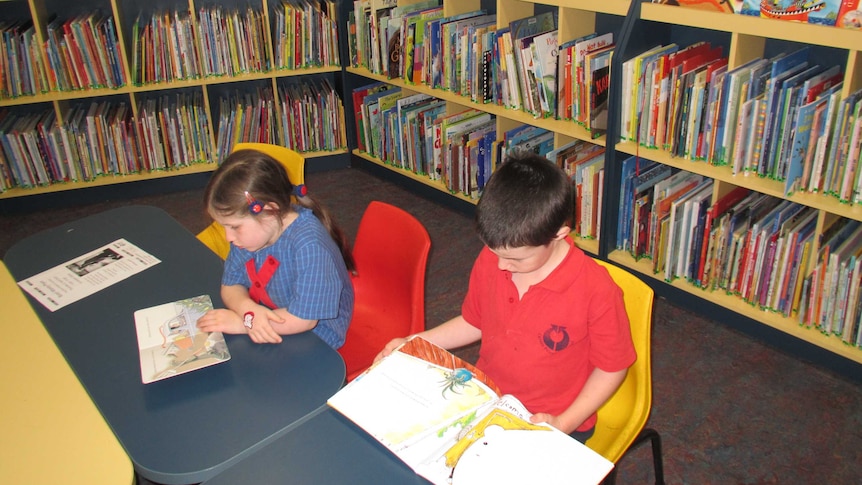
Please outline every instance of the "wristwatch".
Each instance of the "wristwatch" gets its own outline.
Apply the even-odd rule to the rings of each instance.
[[[243,319],[243,325],[248,329],[252,329],[253,325],[254,313],[249,311],[244,314]]]

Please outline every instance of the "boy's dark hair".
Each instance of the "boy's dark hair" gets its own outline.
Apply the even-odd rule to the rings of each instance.
[[[208,211],[226,216],[232,216],[249,213],[249,197],[265,206],[270,203],[278,209],[263,209],[281,220],[284,215],[290,212],[292,203],[310,209],[328,231],[338,246],[348,270],[355,271],[355,264],[346,236],[335,222],[328,210],[310,195],[298,196],[293,201],[294,188],[283,165],[269,155],[253,149],[245,149],[232,152],[210,178],[204,193],[204,204]]]
[[[509,155],[491,176],[478,203],[476,213],[476,223],[479,237],[490,249],[513,248],[528,246],[541,246],[549,244],[562,226],[570,224],[573,200],[570,182],[565,172],[543,156],[530,152],[521,152]]]

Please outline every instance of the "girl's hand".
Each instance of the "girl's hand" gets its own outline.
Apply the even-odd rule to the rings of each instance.
[[[197,327],[204,332],[220,332],[228,334],[238,334],[245,333],[245,328],[242,322],[242,318],[232,311],[227,309],[214,309],[208,311],[197,320]]]
[[[251,340],[256,343],[271,343],[273,344],[282,342],[282,337],[272,328],[272,322],[284,322],[274,311],[264,307],[260,307],[260,311],[255,312],[252,324],[252,328],[246,329]]]
[[[268,320],[268,316],[269,310],[265,309],[255,314],[251,329],[248,329],[243,323],[243,317],[232,311],[227,309],[213,309],[205,313],[197,322],[197,326],[201,331],[208,332],[220,332],[228,334],[240,334],[247,333],[252,341],[256,343],[279,343],[283,340],[272,328]],[[273,314],[271,314],[277,322],[278,318]]]

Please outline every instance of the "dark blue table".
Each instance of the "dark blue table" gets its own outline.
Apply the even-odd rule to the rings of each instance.
[[[305,421],[285,434],[201,485],[231,485],[244,484],[267,485],[283,484],[380,485],[429,485],[428,481],[417,475],[404,463],[367,433],[332,408],[325,406],[315,414],[307,417]]]
[[[3,258],[15,280],[20,281],[110,243],[122,237],[162,261],[156,265],[53,313],[31,298],[31,302],[43,324],[130,457],[137,473],[150,481],[173,485],[203,482],[282,436],[320,406],[343,385],[345,372],[342,358],[311,332],[286,337],[279,345],[257,345],[244,336],[226,336],[232,360],[147,385],[142,384],[133,311],[202,294],[210,294],[215,306],[223,306],[219,295],[222,261],[168,214],[154,207],[131,206],[107,211],[33,235],[15,244]]]

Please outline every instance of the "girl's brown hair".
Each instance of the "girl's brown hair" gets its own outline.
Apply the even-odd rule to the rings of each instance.
[[[355,263],[345,234],[338,226],[327,209],[311,196],[294,194],[294,186],[291,182],[283,165],[265,153],[250,149],[233,151],[210,178],[204,193],[204,204],[208,211],[226,216],[238,215],[250,210],[250,198],[264,207],[269,204],[270,208],[262,209],[269,212],[280,220],[291,211],[291,203],[310,209],[321,222],[338,246],[348,270],[355,273]]]

